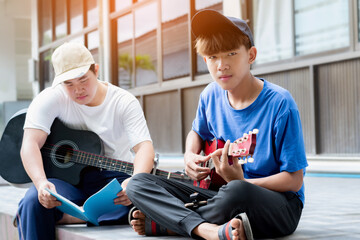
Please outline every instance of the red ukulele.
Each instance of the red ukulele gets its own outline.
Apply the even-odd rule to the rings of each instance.
[[[258,129],[253,129],[255,130],[249,132],[248,134],[244,133],[243,137],[239,138],[232,143],[231,142],[229,147],[228,154],[229,164],[232,164],[234,160],[238,160],[240,164],[244,164],[248,162],[252,162],[255,160],[251,157],[253,156],[256,144],[256,134],[258,133]],[[208,177],[202,180],[198,181],[194,181],[194,186],[198,186],[205,189],[211,189],[216,190],[218,189],[227,182],[220,176],[216,172],[211,158],[210,160],[203,164],[201,165],[205,167],[210,167],[211,171]],[[205,142],[204,153],[208,155],[220,148],[224,148],[225,142],[221,140],[214,139],[214,140]]]

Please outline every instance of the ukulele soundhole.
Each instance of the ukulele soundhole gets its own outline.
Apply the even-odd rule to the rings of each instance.
[[[75,152],[79,149],[78,148],[76,144],[68,140],[65,140],[58,142],[53,148],[51,152],[51,160],[53,164],[59,168],[68,168],[74,165],[74,162],[72,162],[72,158],[74,157],[74,150]]]

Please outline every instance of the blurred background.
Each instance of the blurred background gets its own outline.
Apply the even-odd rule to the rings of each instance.
[[[139,99],[145,113],[156,151],[170,159],[181,162],[186,136],[194,119],[199,95],[206,85],[212,81],[203,61],[195,52],[190,25],[191,17],[200,9],[214,9],[228,16],[234,16],[247,20],[253,32],[259,55],[251,71],[255,76],[264,78],[289,90],[297,102],[300,111],[307,155],[310,164],[309,170],[314,172],[347,173],[360,173],[360,53],[359,16],[360,0],[0,0],[0,136],[10,117],[18,110],[27,106],[35,95],[45,88],[51,85],[54,75],[51,63],[51,54],[61,43],[75,41],[84,43],[91,51],[100,66],[100,78],[130,91]]]

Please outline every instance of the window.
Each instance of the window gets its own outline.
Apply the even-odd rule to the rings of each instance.
[[[96,25],[99,23],[99,9],[97,4],[98,0],[39,0],[39,34],[42,47],[39,54],[40,64],[40,90],[41,90],[53,81],[54,76],[53,67],[50,60],[53,49],[64,42],[58,39],[66,37],[66,41],[73,42],[80,42],[86,45],[93,55],[96,62],[99,63],[99,33]],[[86,31],[84,30],[86,26],[93,26]]]
[[[51,43],[52,39],[51,19],[51,1],[46,0],[42,0],[40,3],[40,7],[41,17],[40,23],[41,41],[41,45],[45,45]]]
[[[54,8],[55,14],[55,29],[56,39],[62,38],[63,37],[67,35],[66,13],[65,4],[66,4],[66,0],[55,0],[55,10]]]
[[[140,86],[149,84],[157,82],[157,25],[158,13],[157,2],[154,2],[135,10],[135,66],[136,86]]]
[[[259,0],[254,2],[253,8],[257,18],[254,19],[254,28],[253,32],[255,45],[258,50],[258,54],[256,59],[256,63],[259,63],[275,61],[291,58],[293,54],[292,45],[293,45],[292,28],[291,1],[285,0]]]
[[[95,62],[98,63],[99,63],[99,31],[95,30],[97,31],[90,32],[87,36],[87,46],[93,56]]]
[[[222,12],[222,0],[195,0],[195,8],[196,10],[207,9],[211,9],[216,10],[220,12]]]
[[[99,10],[97,4],[97,0],[86,0],[87,12],[87,26],[90,26],[98,24],[99,18]]]
[[[163,59],[163,76],[164,80],[173,79],[179,77],[187,76],[190,74],[189,53],[188,20],[189,4],[182,0],[162,0],[162,11],[161,15],[162,19],[162,37]]]
[[[222,13],[223,7],[222,0],[195,0],[195,6],[196,10],[208,9],[212,9]],[[208,73],[208,70],[206,64],[203,59],[200,55],[197,55],[197,73],[199,74]]]
[[[117,11],[127,8],[127,7],[131,6],[132,2],[132,0],[115,0],[115,11]]]
[[[284,0],[255,0],[253,3],[254,27],[254,37],[255,45],[258,49],[257,64],[282,60],[291,58],[295,56],[299,56],[313,54],[346,47],[350,46],[349,17],[349,10],[348,1],[338,0],[296,0],[292,1]]]
[[[75,33],[81,31],[83,28],[83,1],[81,0],[71,0],[70,3],[70,25],[71,33]]]
[[[48,50],[40,54],[41,73],[42,82],[47,85],[49,85],[53,80],[55,76],[54,70],[52,64],[51,65],[51,60],[52,50]]]
[[[340,48],[349,46],[349,17],[348,1],[338,0],[295,0],[295,33],[296,55],[302,55]]]
[[[133,88],[134,84],[133,75],[134,77],[133,68],[133,49],[132,40],[134,35],[133,30],[133,14],[129,14],[124,16],[117,19],[117,45],[118,57],[117,61],[118,65],[118,83],[121,88],[126,89]]]

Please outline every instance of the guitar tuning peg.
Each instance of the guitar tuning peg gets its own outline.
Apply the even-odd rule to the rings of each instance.
[[[248,157],[248,162],[250,163],[254,162],[254,160],[251,156],[249,159]]]
[[[254,134],[258,134],[259,132],[259,130],[257,129],[253,129],[252,133]]]
[[[250,130],[248,134],[250,135],[254,132],[251,131]]]
[[[247,135],[247,133],[243,133],[243,137],[246,137]]]
[[[239,164],[244,164],[247,163],[243,160],[245,159],[240,159],[239,157]]]

